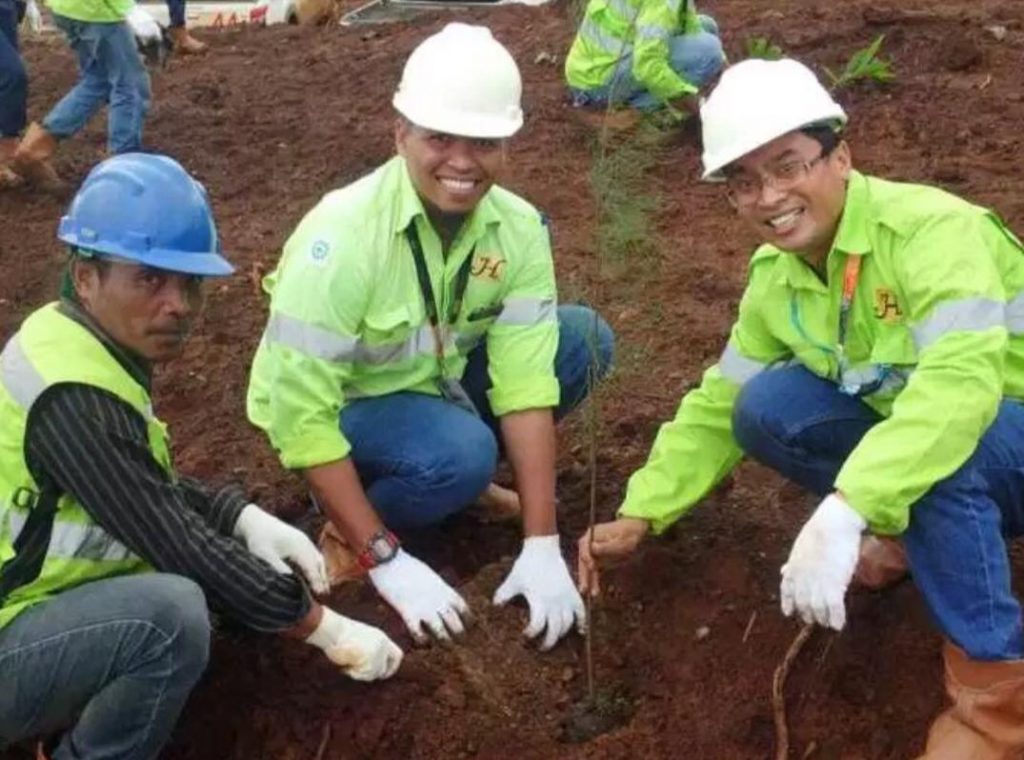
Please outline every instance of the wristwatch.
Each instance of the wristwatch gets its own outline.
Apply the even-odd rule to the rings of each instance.
[[[386,563],[395,557],[400,547],[400,543],[397,537],[389,530],[385,528],[372,535],[366,543],[362,551],[358,554],[357,559],[359,566],[365,570],[369,570],[373,568]]]

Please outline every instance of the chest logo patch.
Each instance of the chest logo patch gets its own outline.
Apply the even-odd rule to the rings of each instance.
[[[903,313],[898,300],[895,294],[891,289],[881,287],[874,290],[874,317],[887,323],[895,323],[900,321],[903,317]]]
[[[475,257],[470,270],[472,276],[478,278],[483,278],[495,281],[500,281],[503,277],[504,271],[507,263],[505,259],[500,257],[500,253],[493,255],[479,255]]]

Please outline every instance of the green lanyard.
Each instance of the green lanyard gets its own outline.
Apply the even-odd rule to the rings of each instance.
[[[435,341],[435,352],[444,375],[444,338],[438,309],[430,279],[429,272],[420,240],[413,221],[405,228],[405,234],[410,246],[415,264],[418,281],[426,313]],[[475,250],[475,245],[460,267],[455,280],[453,297],[442,325],[451,326],[457,320],[468,283],[472,261]]]

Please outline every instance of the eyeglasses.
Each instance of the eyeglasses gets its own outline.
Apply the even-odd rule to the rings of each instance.
[[[749,205],[757,201],[766,185],[778,191],[783,192],[793,188],[809,174],[812,168],[828,156],[832,152],[824,149],[818,156],[809,160],[789,160],[775,166],[759,176],[744,172],[727,175],[725,179],[726,192],[730,202],[735,206]]]

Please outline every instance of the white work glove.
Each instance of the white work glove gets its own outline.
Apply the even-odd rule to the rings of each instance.
[[[172,47],[169,37],[162,26],[144,9],[135,4],[125,19],[131,30],[135,39],[137,48],[140,53],[150,65],[164,65]]]
[[[341,668],[351,678],[361,681],[370,681],[388,678],[397,671],[403,658],[403,652],[383,631],[337,613],[325,606],[319,627],[304,641],[321,649],[330,660]]]
[[[781,570],[782,579],[780,596],[783,615],[790,616],[795,611],[806,624],[815,623],[841,631],[846,620],[844,598],[857,564],[861,534],[867,528],[865,519],[849,506],[840,495],[833,493],[824,499],[802,528],[793,545],[788,560]]]
[[[494,605],[502,605],[520,594],[526,598],[530,611],[529,623],[523,632],[526,637],[533,638],[546,628],[547,632],[541,645],[540,650],[548,650],[569,631],[575,621],[577,629],[582,633],[586,631],[586,615],[583,601],[571,578],[560,550],[558,535],[529,537],[525,539],[522,550],[506,580],[497,590],[493,599]]]
[[[469,616],[469,609],[464,599],[427,565],[399,548],[395,556],[387,562],[369,570],[370,579],[383,598],[400,614],[413,637],[419,643],[425,643],[428,637],[423,626],[441,640],[450,640],[450,634],[461,635],[464,631],[462,616]]]
[[[316,594],[326,594],[330,591],[324,558],[310,539],[302,532],[266,512],[254,504],[248,504],[240,513],[233,530],[234,536],[243,541],[252,554],[264,560],[280,573],[291,575],[292,571],[286,561],[290,560],[298,566]]]
[[[149,12],[137,5],[134,5],[127,15],[126,20],[138,42],[143,43],[154,42],[158,42],[162,39],[161,27]]]

